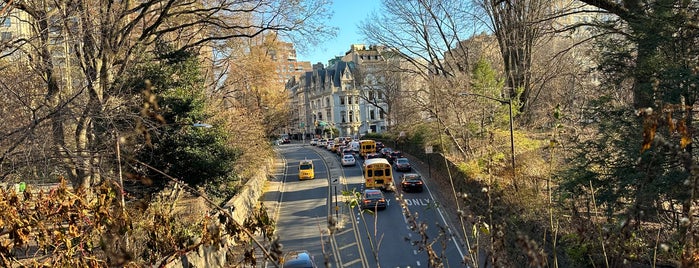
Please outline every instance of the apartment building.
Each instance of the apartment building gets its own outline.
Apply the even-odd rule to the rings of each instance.
[[[4,13],[0,14],[0,43],[3,47],[7,47],[12,40],[18,37],[27,37],[31,35],[31,29],[29,24],[27,22],[29,17],[28,14],[19,10],[9,7],[5,9],[3,5],[0,5],[0,9],[4,11]]]
[[[293,77],[303,75],[304,73],[312,70],[311,63],[307,61],[297,61],[296,51],[294,47],[293,43],[285,42],[276,40],[276,47],[269,51],[269,55],[275,63],[277,80],[283,85]]]
[[[298,132],[322,134],[325,128],[334,128],[338,130],[340,136],[348,136],[357,137],[368,133],[383,132],[387,130],[389,122],[384,111],[388,110],[388,105],[382,97],[381,89],[371,82],[381,80],[373,75],[368,75],[366,71],[372,68],[372,64],[386,61],[383,55],[386,47],[378,46],[367,46],[359,44],[353,44],[344,56],[331,59],[327,67],[320,63],[314,65],[313,70],[302,75],[294,77],[287,83],[286,88],[290,94],[294,118],[294,125],[299,127]]]

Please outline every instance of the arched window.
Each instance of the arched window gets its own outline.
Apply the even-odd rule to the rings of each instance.
[[[326,97],[326,107],[330,107],[330,98],[328,97]]]

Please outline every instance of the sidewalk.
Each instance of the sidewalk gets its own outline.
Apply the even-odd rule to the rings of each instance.
[[[267,180],[263,196],[261,197],[260,202],[267,210],[268,216],[275,221],[275,226],[278,218],[282,191],[284,186],[283,180],[286,173],[286,159],[277,151],[277,156],[271,168],[268,173]],[[256,247],[254,256],[257,261],[257,265],[253,267],[275,267],[275,265],[269,261],[261,250]],[[265,246],[266,250],[269,250],[270,243],[261,234],[257,233],[256,239]]]

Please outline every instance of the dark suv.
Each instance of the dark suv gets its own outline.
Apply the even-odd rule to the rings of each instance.
[[[401,176],[401,189],[405,192],[421,192],[423,191],[424,183],[421,176],[419,174],[413,173],[406,173]]]
[[[397,158],[395,161],[394,166],[397,171],[406,171],[408,172],[412,170],[411,165],[408,159],[406,158]]]
[[[398,158],[403,158],[402,152],[400,151],[392,151],[387,158],[387,159],[390,163],[394,163]]]
[[[385,147],[378,151],[381,156],[385,158],[388,158],[390,154],[392,151],[392,149],[388,147]]]
[[[385,148],[385,146],[382,142],[378,142],[377,140],[376,145],[376,150],[380,150],[384,148]]]
[[[381,190],[367,189],[363,191],[361,203],[360,205],[361,209],[384,209],[388,206],[385,198]]]
[[[370,153],[366,155],[366,159],[379,158],[381,158],[381,156],[377,153]]]

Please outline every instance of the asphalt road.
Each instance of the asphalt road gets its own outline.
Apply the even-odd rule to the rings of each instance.
[[[420,193],[385,192],[389,205],[387,209],[375,212],[363,211],[348,205],[352,192],[361,192],[364,187],[360,161],[355,167],[342,167],[336,155],[322,148],[298,144],[287,144],[279,147],[280,156],[285,160],[284,172],[279,185],[269,193],[279,196],[276,210],[277,232],[285,251],[307,249],[314,257],[319,267],[422,267],[434,267],[441,264],[445,267],[467,267],[462,262],[466,246],[450,233],[455,229],[444,222],[444,212],[429,187]],[[316,180],[298,181],[298,162],[304,159],[314,160]],[[399,183],[400,172],[394,172],[394,182]],[[427,253],[432,252],[432,259]],[[430,258],[435,262],[430,264]]]

